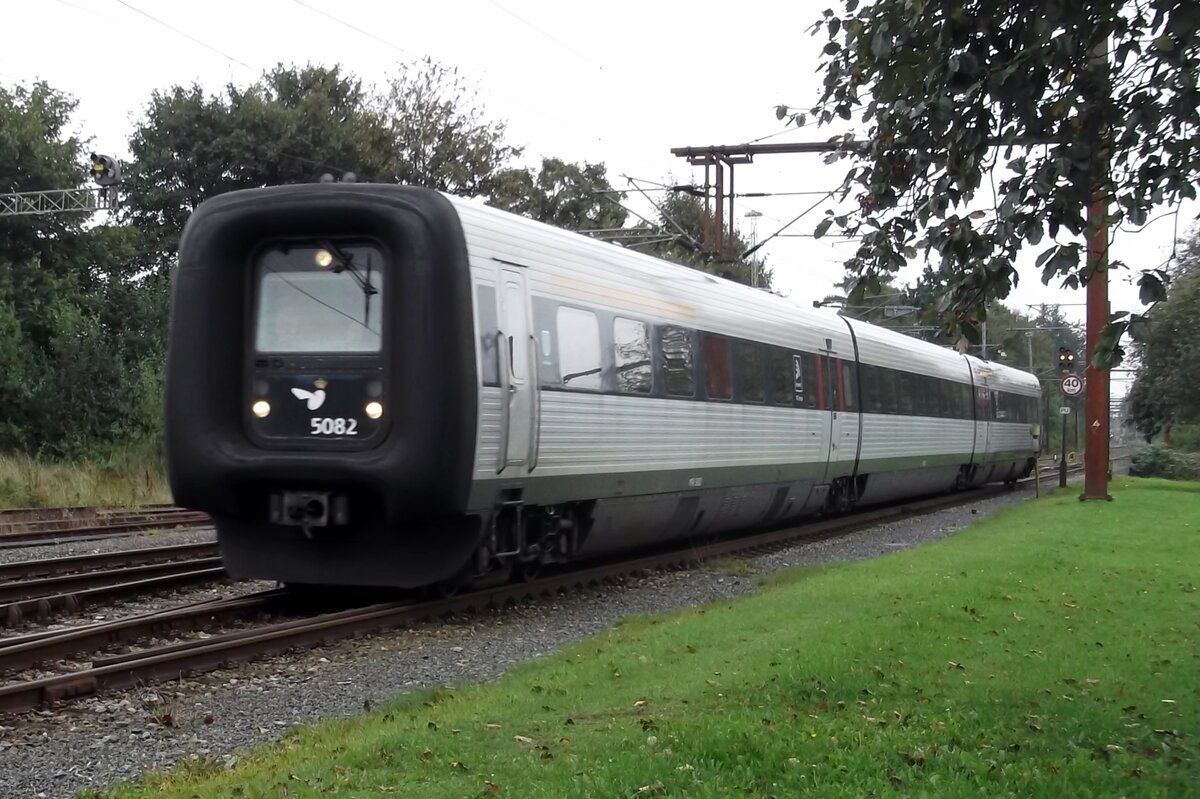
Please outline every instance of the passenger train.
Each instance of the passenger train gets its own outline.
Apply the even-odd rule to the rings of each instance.
[[[696,536],[789,523],[804,517],[1026,476],[1035,462],[1039,382],[1032,375],[830,313],[801,308],[784,298],[432,190],[374,184],[313,184],[231,192],[200,204],[184,230],[173,289],[166,397],[168,472],[176,502],[212,515],[229,573],[301,584],[444,586],[533,574],[539,567]]]

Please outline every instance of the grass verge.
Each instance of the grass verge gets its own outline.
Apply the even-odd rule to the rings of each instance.
[[[1199,485],[1122,478],[1114,483],[1115,503],[1079,503],[1073,493],[1057,495],[1007,511],[941,543],[867,562],[778,574],[752,597],[663,617],[636,618],[548,659],[520,666],[495,683],[410,695],[360,719],[300,728],[228,770],[204,760],[96,795],[107,797],[489,797],[593,797],[1194,796],[1200,781],[1197,746],[1200,697]]]
[[[49,461],[22,455],[0,455],[0,507],[55,507],[78,506],[123,507],[145,504],[169,503],[171,498],[161,454],[156,451],[131,449],[114,453],[102,461],[91,463],[73,463]]]

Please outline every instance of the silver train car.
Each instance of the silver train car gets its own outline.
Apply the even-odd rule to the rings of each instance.
[[[783,298],[461,199],[414,187],[361,184],[315,184],[233,192],[202,203],[184,231],[173,290],[166,400],[168,473],[177,503],[212,515],[229,573],[292,583],[417,587],[529,576],[543,566],[698,536],[789,523],[813,515],[1023,477],[1033,469],[1040,387],[1034,376],[843,317],[799,308]]]

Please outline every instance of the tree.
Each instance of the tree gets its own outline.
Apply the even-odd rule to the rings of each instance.
[[[1195,389],[1195,376],[1200,368],[1200,229],[1196,229],[1184,243],[1168,296],[1151,311],[1133,330],[1138,363],[1135,383],[1130,396],[1129,415],[1133,426],[1148,439],[1162,430],[1168,430],[1175,424],[1200,422],[1200,398]]]
[[[0,219],[0,449],[73,456],[94,455],[114,446],[153,439],[160,422],[158,392],[148,391],[160,369],[162,319],[134,265],[137,236],[128,228],[100,225],[85,229],[86,214],[64,213]],[[64,134],[76,105],[71,98],[41,83],[0,92],[0,191],[23,191],[72,188],[82,185],[85,173],[83,143]]]
[[[856,191],[859,208],[850,214],[830,216],[816,227],[820,235],[835,223],[848,234],[861,235],[861,246],[846,265],[861,291],[905,265],[921,249],[935,254],[951,278],[945,295],[929,314],[947,328],[977,339],[989,302],[1004,298],[1018,279],[1015,263],[1021,244],[1049,242],[1038,258],[1044,283],[1057,278],[1071,288],[1087,282],[1092,266],[1082,261],[1079,237],[1087,232],[1085,209],[1097,192],[1109,201],[1112,223],[1144,224],[1153,208],[1195,197],[1200,168],[1200,88],[1200,5],[1182,0],[1014,0],[1002,4],[978,0],[845,0],[843,14],[827,10],[812,30],[825,38],[824,90],[811,112],[821,124],[858,117],[868,128],[863,139],[847,133],[833,138],[842,149],[832,156],[854,162],[843,183],[843,199]],[[1164,274],[1151,268],[1140,278],[1144,302],[1162,298]],[[780,106],[779,115],[803,123],[807,115]],[[985,180],[997,166],[1006,173],[996,184]],[[1128,319],[1113,329],[1122,333]]]
[[[199,84],[153,92],[146,114],[133,133],[129,144],[134,157],[124,184],[128,219],[151,236],[146,248],[156,252],[159,270],[167,269],[188,216],[205,198],[236,189],[314,181],[325,171],[352,171],[369,178],[388,178],[394,170],[393,139],[384,116],[358,80],[343,75],[339,68],[310,67],[299,69],[277,68],[245,90],[229,84],[221,95],[207,96]]]
[[[455,69],[448,69],[427,58],[417,66],[404,65],[391,80],[383,112],[388,121],[396,156],[392,179],[398,182],[425,186],[450,193],[469,196],[490,194],[499,167],[520,155],[521,149],[503,143],[507,127],[504,123],[488,121],[484,111],[477,101],[477,92],[470,88]]]
[[[490,202],[493,206],[562,228],[579,231],[614,230],[624,225],[628,215],[625,208],[609,199],[617,195],[608,181],[604,164],[571,164],[556,158],[543,158],[540,171],[516,168],[501,170],[496,176]]]
[[[487,193],[498,170],[520,151],[503,143],[504,125],[485,121],[460,78],[453,72],[426,60],[420,67],[404,67],[391,79],[386,95],[375,94],[337,66],[277,67],[246,88],[229,85],[218,95],[207,95],[201,86],[175,87],[154,93],[144,118],[129,141],[135,159],[124,185],[129,210],[127,218],[154,237],[144,248],[155,252],[159,272],[167,270],[188,216],[205,198],[237,189],[316,181],[323,173],[354,173],[359,180],[420,185],[454,193],[469,194]]]
[[[744,259],[739,255],[749,250],[749,244],[736,232],[731,242],[727,242],[728,251],[739,254],[733,258],[722,258],[703,251],[699,242],[703,242],[706,219],[704,204],[699,198],[684,194],[673,194],[661,204],[659,218],[652,224],[643,223],[631,229],[657,235],[640,248],[645,252],[728,279],[749,285],[756,282],[759,287],[770,289],[772,272],[759,257]]]

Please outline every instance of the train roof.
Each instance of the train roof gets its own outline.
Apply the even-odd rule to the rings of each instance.
[[[806,331],[811,349],[820,350],[826,335],[845,335],[847,321],[857,336],[862,362],[912,371],[962,382],[968,381],[967,363],[977,374],[988,375],[993,388],[1037,395],[1040,385],[1033,375],[993,362],[988,362],[881,327],[800,305],[795,301],[698,270],[493,208],[480,201],[445,194],[458,213],[471,249],[483,254],[511,251],[514,239],[520,242],[520,259],[525,265],[538,267],[541,283],[530,286],[552,294],[564,285],[610,311],[638,312],[655,321],[681,323],[785,346],[796,340],[797,330]]]

